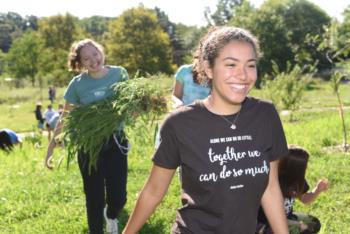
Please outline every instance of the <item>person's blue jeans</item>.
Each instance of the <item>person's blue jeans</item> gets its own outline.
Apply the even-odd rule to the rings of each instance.
[[[89,161],[87,155],[82,152],[78,152],[78,162],[83,180],[84,190],[86,198],[86,206],[89,229],[91,234],[103,234],[103,225],[104,221],[103,212],[106,202],[108,207],[107,212],[108,218],[115,219],[125,204],[127,199],[126,184],[127,186],[127,170],[128,166],[127,159],[127,152],[120,149],[117,142],[111,137],[107,144],[104,145],[100,153],[96,169],[92,168],[89,173]],[[117,136],[120,145],[126,147],[128,144],[127,140],[122,133],[123,137]]]

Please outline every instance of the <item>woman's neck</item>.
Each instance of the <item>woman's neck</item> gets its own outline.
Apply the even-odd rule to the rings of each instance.
[[[108,68],[104,66],[98,71],[94,72],[88,71],[89,76],[93,78],[94,79],[99,79],[106,75],[108,72]]]
[[[240,111],[242,104],[240,103],[235,104],[227,102],[218,98],[216,98],[211,95],[209,95],[203,102],[207,109],[211,112],[218,115],[231,115],[236,113]]]

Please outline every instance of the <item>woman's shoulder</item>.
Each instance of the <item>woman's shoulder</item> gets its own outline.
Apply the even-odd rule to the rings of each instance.
[[[181,65],[178,69],[177,71],[192,70],[192,64],[183,64],[185,65]]]
[[[76,75],[71,79],[70,84],[82,81],[85,76],[86,78],[87,74],[86,72],[83,72],[81,73],[77,75]]]
[[[111,76],[117,75],[117,76],[122,78],[122,80],[128,79],[129,77],[128,78],[128,73],[126,69],[124,67],[115,65],[107,65],[106,67],[111,71],[109,72],[113,75]]]
[[[243,104],[243,105],[245,108],[246,109],[269,109],[267,110],[275,109],[274,104],[269,100],[258,98],[249,96],[249,97],[246,98]]]
[[[186,64],[182,65],[179,69],[179,70],[182,69],[180,70],[192,71],[192,64]]]
[[[190,64],[186,64],[181,66],[180,66],[177,71],[175,75],[176,77],[179,76],[183,76],[187,74],[192,74],[192,65]]]
[[[116,65],[106,65],[106,67],[112,71],[118,71],[118,72],[122,71],[126,71],[126,69],[124,67]]]
[[[190,118],[199,113],[200,109],[200,104],[196,102],[193,103],[188,105],[186,105],[182,106],[172,111],[165,117],[165,121],[170,122],[170,123],[174,122],[179,123],[177,122],[185,121],[189,118]]]

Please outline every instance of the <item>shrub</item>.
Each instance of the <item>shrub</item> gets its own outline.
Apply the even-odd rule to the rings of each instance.
[[[294,119],[293,118],[293,112],[298,109],[303,97],[303,94],[307,86],[310,79],[308,75],[302,75],[302,71],[300,67],[296,65],[293,69],[290,68],[290,64],[288,64],[287,72],[279,72],[279,71],[276,65],[274,65],[274,71],[275,79],[266,79],[263,86],[266,90],[267,95],[270,100],[275,104],[277,109],[282,110],[291,110],[290,120]]]

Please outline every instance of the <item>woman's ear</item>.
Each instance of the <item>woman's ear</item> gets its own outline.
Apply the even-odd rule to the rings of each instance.
[[[213,79],[213,75],[212,68],[211,69],[210,65],[208,61],[205,61],[204,64],[204,70],[206,75],[209,79]]]

